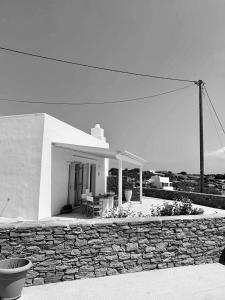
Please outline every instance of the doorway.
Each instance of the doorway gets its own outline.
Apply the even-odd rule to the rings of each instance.
[[[93,165],[89,165],[89,163],[71,162],[69,166],[69,174],[68,195],[68,201],[71,205],[76,206],[80,206],[81,204],[81,195],[86,192],[87,189],[94,194],[95,188],[95,173],[96,167],[93,163]]]

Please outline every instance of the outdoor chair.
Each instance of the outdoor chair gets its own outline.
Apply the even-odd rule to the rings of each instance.
[[[87,202],[87,208],[88,214],[93,216],[97,215],[101,217],[105,216],[110,211],[114,208],[114,200],[115,194],[105,194],[103,195],[99,194],[99,196],[93,198],[93,197],[88,201]]]
[[[81,195],[81,210],[82,214],[87,213],[87,197],[92,197],[92,192],[89,192],[88,188],[87,190],[86,188],[86,192],[82,194]]]
[[[100,216],[101,216],[102,210],[102,202],[99,197],[92,197],[88,196],[87,199],[87,215],[90,216],[94,217],[95,215]]]

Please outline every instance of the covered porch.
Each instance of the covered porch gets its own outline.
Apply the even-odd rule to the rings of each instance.
[[[147,161],[127,151],[114,150],[110,148],[104,148],[87,146],[83,146],[71,144],[59,143],[53,143],[53,148],[72,152],[75,160],[79,160],[86,163],[87,168],[85,169],[87,174],[87,180],[86,185],[82,187],[79,195],[81,196],[85,189],[91,191],[94,196],[96,196],[99,194],[107,194],[108,159],[112,159],[117,160],[118,164],[118,206],[120,207],[122,204],[122,198],[123,192],[122,188],[123,182],[122,173],[123,163],[127,163],[132,164],[139,168],[140,172],[140,202],[142,198],[142,170]],[[70,183],[68,179],[68,190],[67,203],[71,203]],[[69,161],[70,164],[73,161]]]

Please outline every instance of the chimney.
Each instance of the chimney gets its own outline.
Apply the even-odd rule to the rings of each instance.
[[[106,138],[104,136],[104,128],[103,130],[100,126],[100,124],[96,124],[94,128],[91,128],[91,135],[97,138],[102,141],[106,142]]]

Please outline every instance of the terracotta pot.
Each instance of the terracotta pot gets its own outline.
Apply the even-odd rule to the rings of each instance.
[[[125,197],[127,202],[130,202],[131,200],[132,194],[132,190],[125,190]]]
[[[18,299],[21,295],[22,291],[25,281],[27,272],[32,266],[32,264],[30,260],[22,258],[12,258],[8,259],[2,260],[0,262],[0,299],[9,300]]]

